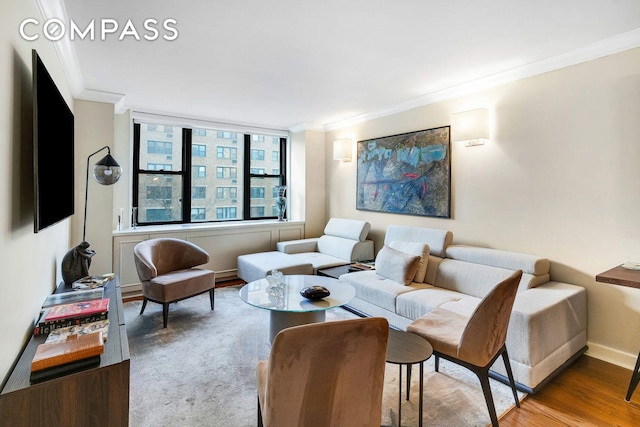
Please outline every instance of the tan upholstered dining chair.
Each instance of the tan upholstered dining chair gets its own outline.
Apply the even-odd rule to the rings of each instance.
[[[407,327],[407,331],[415,333],[427,339],[433,348],[435,357],[435,370],[439,371],[439,358],[441,357],[465,367],[474,372],[480,381],[493,426],[499,426],[489,381],[489,369],[498,358],[502,356],[517,408],[520,407],[505,342],[511,313],[522,271],[518,270],[513,275],[496,285],[483,299],[470,317],[441,308],[437,308],[414,321]]]
[[[299,427],[303,426],[326,427],[342,426],[357,427],[379,427],[381,423],[385,362],[389,328],[387,320],[383,318],[364,318],[308,324],[284,329],[275,336],[269,360],[258,362],[257,371],[258,403],[258,426],[275,427]]]
[[[214,309],[215,272],[205,269],[195,267],[209,262],[209,254],[196,245],[185,240],[170,238],[157,238],[141,242],[134,247],[134,255],[137,272],[142,284],[143,301],[140,314],[144,312],[148,301],[152,301],[163,305],[163,327],[167,328],[169,304],[203,293],[209,292],[211,309]]]

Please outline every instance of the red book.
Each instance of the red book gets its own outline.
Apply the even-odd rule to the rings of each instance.
[[[45,317],[43,322],[48,322],[74,318],[83,318],[108,312],[109,304],[109,297],[100,299],[63,304],[51,307]]]

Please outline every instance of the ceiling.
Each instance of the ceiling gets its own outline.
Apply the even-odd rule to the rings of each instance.
[[[149,112],[282,129],[330,129],[364,118],[384,115],[514,79],[541,73],[640,45],[640,1],[636,0],[465,0],[329,0],[319,1],[283,0],[57,0],[66,12],[66,17],[83,29],[94,19],[97,30],[105,18],[118,20],[119,30],[102,41],[97,31],[95,39],[74,40],[66,54],[65,71],[75,82],[72,87],[77,98],[96,99],[105,94],[117,100],[119,106]],[[142,26],[147,18],[176,19],[177,40],[166,41],[161,36],[173,34],[158,25],[159,37],[151,42],[141,37],[152,34]],[[142,40],[130,35],[117,40],[129,18]]]

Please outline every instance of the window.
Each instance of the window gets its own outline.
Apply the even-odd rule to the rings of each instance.
[[[216,219],[237,219],[237,208],[235,207],[218,207],[220,208],[216,208]]]
[[[147,170],[166,171],[170,171],[172,166],[171,164],[147,163]]]
[[[237,187],[217,187],[216,192],[216,198],[219,199],[237,199]]]
[[[193,144],[192,147],[192,156],[195,157],[206,157],[206,145],[198,144]]]
[[[191,211],[191,217],[192,221],[203,221],[207,218],[205,216],[206,212],[206,208],[192,208]]]
[[[217,158],[220,159],[229,159],[236,160],[237,158],[237,148],[235,147],[230,147],[218,146],[217,149]]]
[[[192,169],[192,177],[195,178],[206,178],[206,166],[193,166]]]
[[[216,168],[216,177],[220,179],[237,179],[237,168],[235,167],[220,167],[220,166]]]
[[[164,141],[157,141],[149,140],[147,143],[147,153],[152,154],[165,154],[172,155],[172,142]]]
[[[265,152],[264,150],[254,149],[252,149],[251,152],[251,160],[264,160]]]
[[[245,192],[250,195],[245,200],[245,211],[249,213],[249,219],[272,218],[277,215],[275,205],[277,194],[276,187],[287,184],[285,178],[281,173],[286,159],[284,139],[279,139],[280,144],[273,144],[273,138],[262,135],[245,135],[245,152],[247,157],[248,171],[244,178]]]
[[[258,219],[273,219],[278,216],[274,208],[277,195],[275,187],[286,184],[286,178],[282,172],[286,170],[286,139],[278,136],[245,132],[234,132],[198,126],[194,128],[145,123],[136,119],[134,123],[134,154],[133,193],[134,207],[138,208],[138,225]]]
[[[205,199],[206,197],[206,187],[203,187],[199,186],[197,187],[193,187],[192,190],[192,198],[195,199]]]
[[[251,190],[251,197],[252,199],[256,198],[260,198],[264,199],[265,195],[265,188],[263,187],[252,187]]]

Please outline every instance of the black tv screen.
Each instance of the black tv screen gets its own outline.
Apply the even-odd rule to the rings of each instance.
[[[33,92],[33,133],[34,171],[34,232],[36,233],[74,214],[74,116],[36,51],[32,50]]]

